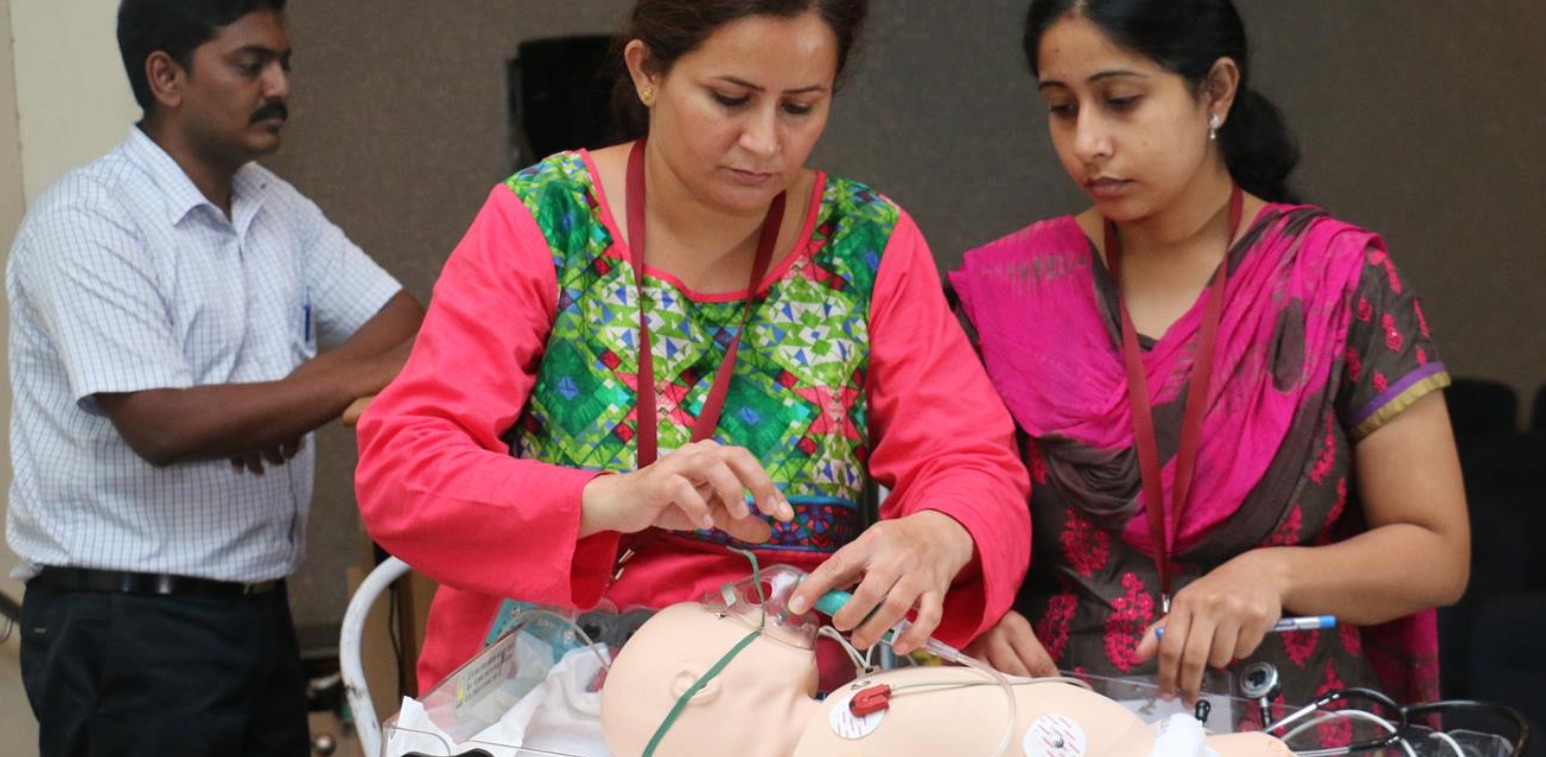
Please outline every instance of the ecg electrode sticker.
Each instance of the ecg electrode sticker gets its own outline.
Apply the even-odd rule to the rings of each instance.
[[[1022,743],[1023,750],[1025,757],[1081,757],[1086,753],[1088,745],[1087,736],[1077,722],[1070,717],[1055,713],[1040,717],[1031,724]]]
[[[880,726],[888,711],[884,709],[861,716],[854,715],[849,705],[853,697],[869,683],[865,681],[852,684],[840,693],[833,693],[829,698],[833,703],[829,711],[829,722],[834,732],[843,739],[856,740],[864,738],[875,732]]]

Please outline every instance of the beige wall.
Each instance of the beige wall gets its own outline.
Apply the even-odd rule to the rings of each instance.
[[[10,0],[0,0],[0,241],[9,241],[20,222],[25,207],[17,104],[16,81],[13,62],[11,26]]]
[[[0,255],[7,255],[26,203],[71,168],[86,163],[118,142],[139,113],[130,93],[118,54],[114,35],[117,0],[0,0]],[[15,598],[21,588],[6,576],[17,559],[0,539],[0,590]],[[7,432],[0,443],[0,480],[8,492],[11,472]],[[11,396],[8,387],[0,399],[0,421],[9,426]],[[0,311],[0,341],[3,337],[9,315]]]
[[[11,0],[17,98],[20,112],[20,136],[26,197],[35,197],[67,171],[97,157],[121,140],[140,113],[129,89],[117,48],[115,33],[117,0]]]
[[[9,243],[21,219],[25,207],[21,149],[18,134],[18,116],[12,45],[10,0],[0,0],[0,255],[9,250]],[[7,576],[16,559],[4,539],[0,537],[0,591],[13,598],[20,596],[20,585]],[[11,476],[11,469],[8,442],[9,437],[7,433],[0,436],[0,486],[8,486]],[[7,389],[0,397],[0,417],[8,425],[11,395]],[[0,311],[0,345],[4,344],[8,314]],[[0,513],[4,512],[5,505],[0,503]]]

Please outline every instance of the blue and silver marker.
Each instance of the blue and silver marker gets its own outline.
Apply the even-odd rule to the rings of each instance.
[[[1285,617],[1276,622],[1268,633],[1274,633],[1328,629],[1335,628],[1337,624],[1336,616],[1329,615],[1322,615],[1320,616],[1301,616]],[[1163,638],[1164,632],[1164,627],[1155,627],[1156,638]]]

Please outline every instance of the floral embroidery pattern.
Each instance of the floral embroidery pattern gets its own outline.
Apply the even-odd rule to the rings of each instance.
[[[1297,665],[1304,666],[1314,652],[1319,640],[1319,631],[1314,630],[1286,632],[1282,634],[1283,645],[1290,659]]]
[[[1323,442],[1310,475],[1312,481],[1317,484],[1322,484],[1327,476],[1331,474],[1334,469],[1336,457],[1336,439],[1332,423],[1332,419],[1328,417],[1325,423]]]
[[[1351,655],[1357,657],[1362,655],[1362,638],[1361,633],[1358,627],[1351,624],[1341,624],[1338,631],[1343,648]]]
[[[1091,577],[1105,566],[1110,554],[1110,535],[1077,515],[1070,507],[1066,512],[1067,524],[1060,537],[1061,547],[1070,566],[1083,577]]]
[[[1385,343],[1388,348],[1395,352],[1400,352],[1404,344],[1404,339],[1396,325],[1394,316],[1387,312],[1383,317],[1382,322],[1382,326],[1385,336]]]
[[[1386,253],[1380,250],[1371,250],[1368,256],[1368,263],[1382,267],[1387,274],[1390,290],[1398,295],[1402,293],[1402,287],[1401,280],[1393,264]]]
[[[1318,533],[1311,543],[1316,546],[1322,546],[1334,542],[1342,516],[1346,509],[1348,494],[1348,479],[1344,476],[1337,481],[1335,498]]]
[[[1141,579],[1134,573],[1125,573],[1122,579],[1125,595],[1112,601],[1112,611],[1105,624],[1105,645],[1107,657],[1115,667],[1125,673],[1131,672],[1138,663],[1134,654],[1142,633],[1154,619],[1154,599],[1146,592]]]
[[[1035,625],[1036,635],[1054,662],[1060,661],[1068,644],[1069,627],[1077,606],[1077,599],[1072,593],[1064,592],[1053,596],[1049,603],[1045,614]]]
[[[1288,514],[1264,543],[1264,546],[1289,546],[1299,543],[1298,535],[1303,525],[1303,509],[1301,505],[1295,504]]]

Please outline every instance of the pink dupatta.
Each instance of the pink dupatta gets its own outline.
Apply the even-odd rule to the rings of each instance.
[[[1352,310],[1348,303],[1357,287],[1366,249],[1384,249],[1377,236],[1308,208],[1269,205],[1226,259],[1230,269],[1191,497],[1180,513],[1166,513],[1166,532],[1177,534],[1172,554],[1181,557],[1238,512],[1262,480],[1304,405],[1324,401],[1345,351]],[[1134,433],[1118,323],[1101,292],[1111,284],[1092,245],[1072,216],[1046,220],[967,254],[950,279],[977,333],[986,369],[1019,426],[1034,439],[1085,448],[1086,457],[1113,459],[1134,447]],[[1142,356],[1154,407],[1171,402],[1185,390],[1207,292]],[[1378,636],[1417,658],[1435,655],[1432,611],[1379,627]],[[1142,491],[1113,512],[1096,513],[1117,526],[1122,539],[1145,554],[1153,557]],[[1409,678],[1371,654],[1379,678],[1408,695],[1432,686],[1412,687]],[[1285,371],[1278,350],[1298,350],[1301,337],[1303,358],[1298,371]],[[1164,491],[1172,491],[1175,463],[1172,455],[1163,466]]]

